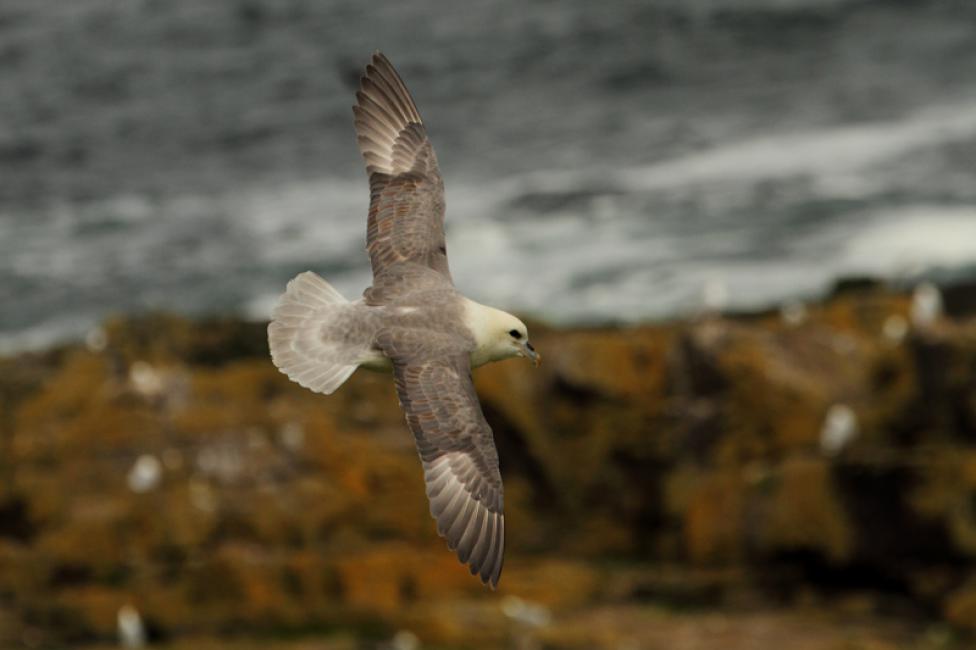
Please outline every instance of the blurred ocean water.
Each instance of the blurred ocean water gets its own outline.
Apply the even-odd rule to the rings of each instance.
[[[235,313],[263,319],[287,280],[299,271],[314,269],[352,298],[370,283],[363,247],[368,189],[350,123],[355,78],[371,51],[380,47],[394,60],[415,95],[439,155],[447,187],[449,256],[458,286],[476,299],[560,323],[627,322],[692,313],[710,301],[727,308],[753,308],[818,294],[843,275],[868,274],[905,280],[976,276],[976,4],[953,1],[810,0],[521,3],[497,0],[459,10],[445,0],[412,3],[115,1],[64,3],[12,0],[0,7],[0,123],[0,349],[31,347],[82,334],[110,313],[164,309],[187,313]]]

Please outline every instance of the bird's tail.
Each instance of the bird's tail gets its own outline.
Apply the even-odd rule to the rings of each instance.
[[[304,272],[292,279],[274,309],[268,329],[269,347],[274,364],[292,380],[313,391],[330,394],[340,387],[356,369],[361,352],[356,345],[350,345],[343,335],[343,318],[354,306],[321,277],[312,272]]]

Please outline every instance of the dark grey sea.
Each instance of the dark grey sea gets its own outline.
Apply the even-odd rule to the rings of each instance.
[[[449,255],[456,282],[472,298],[561,324],[631,322],[690,314],[702,309],[754,309],[815,297],[846,275],[873,275],[903,283],[976,276],[976,4],[970,0],[669,0],[626,2],[492,0],[468,3],[448,1],[3,0],[0,11],[0,349],[17,349],[83,335],[109,314],[161,310],[190,314],[232,313],[262,320],[291,275],[315,269],[352,298],[370,283],[363,243],[368,188],[353,136],[350,107],[358,74],[374,49],[382,49],[397,65],[416,98],[439,156],[447,187]]]

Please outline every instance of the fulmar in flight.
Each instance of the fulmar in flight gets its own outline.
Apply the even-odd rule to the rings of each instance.
[[[443,184],[433,149],[411,95],[387,58],[377,51],[367,67],[353,109],[358,142],[368,173],[371,199],[368,214],[366,246],[373,272],[373,283],[358,301],[349,302],[316,273],[303,272],[289,282],[274,311],[268,330],[271,355],[276,366],[292,380],[316,392],[331,394],[359,367],[393,371],[398,398],[416,442],[425,477],[426,491],[439,534],[482,581],[496,588],[503,564],[504,532],[503,489],[492,432],[483,415],[471,376],[471,368],[490,362],[522,355],[538,364],[539,356],[529,342],[525,323],[512,315],[465,298],[454,285],[448,267],[443,225],[445,206]]]

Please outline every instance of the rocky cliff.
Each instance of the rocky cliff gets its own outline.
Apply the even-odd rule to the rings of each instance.
[[[414,448],[388,377],[360,371],[333,397],[311,394],[280,375],[268,359],[263,325],[226,320],[193,323],[168,315],[111,321],[81,344],[0,361],[0,643],[48,646],[113,640],[121,606],[138,610],[151,640],[197,636],[311,634],[384,639],[403,629],[434,645],[496,647],[524,634],[551,648],[614,647],[651,636],[650,608],[723,608],[839,602],[859,616],[946,622],[955,636],[976,624],[976,318],[927,314],[912,297],[869,285],[840,291],[820,305],[790,305],[781,312],[624,328],[560,330],[529,326],[546,362],[538,370],[514,360],[475,372],[486,416],[494,430],[506,484],[508,555],[498,594],[487,591],[460,566],[433,530]]]

